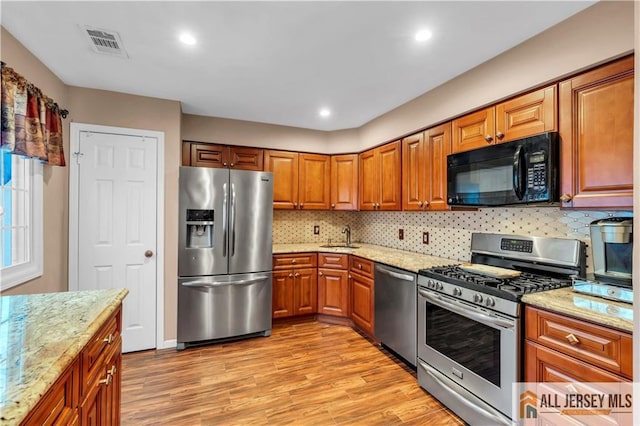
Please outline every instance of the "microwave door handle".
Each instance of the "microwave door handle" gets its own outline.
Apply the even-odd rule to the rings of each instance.
[[[519,146],[516,150],[513,159],[513,186],[515,193],[519,200],[522,200],[524,193],[523,183],[522,168],[523,159],[522,156],[522,146]]]

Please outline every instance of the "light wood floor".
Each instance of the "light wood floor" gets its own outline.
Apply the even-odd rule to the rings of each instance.
[[[418,386],[414,372],[386,351],[374,345],[351,328],[309,321],[304,323],[275,324],[270,338],[261,337],[230,343],[191,348],[181,352],[173,350],[149,351],[124,355],[122,387],[122,425],[336,425],[387,425],[404,424],[427,425],[460,425],[465,424]]]

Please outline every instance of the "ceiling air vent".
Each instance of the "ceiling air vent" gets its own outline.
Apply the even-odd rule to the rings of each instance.
[[[123,47],[123,44],[117,32],[113,31],[89,27],[85,25],[84,30],[88,38],[89,38],[92,49],[97,53],[119,56],[125,58],[129,58]]]

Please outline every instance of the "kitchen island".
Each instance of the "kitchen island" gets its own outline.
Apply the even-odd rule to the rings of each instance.
[[[91,395],[80,394],[81,389],[89,389],[93,379],[91,367],[99,367],[98,363],[120,357],[118,349],[120,344],[120,315],[122,302],[129,291],[125,289],[102,290],[9,296],[0,297],[0,425],[17,425],[24,421],[40,423],[44,403],[38,404],[41,400],[46,399],[56,390],[61,392],[47,409],[71,421],[78,420],[80,400],[88,401]],[[93,351],[84,361],[80,364],[80,359],[87,350]],[[63,376],[70,379],[66,382],[60,380]],[[109,331],[105,338],[100,334]],[[117,381],[112,377],[109,383]],[[101,340],[94,345],[96,338]]]
[[[352,243],[358,248],[351,248],[338,246],[332,247],[323,247],[323,245],[315,243],[291,243],[287,244],[273,244],[273,254],[300,253],[312,252],[327,253],[339,253],[352,255],[371,260],[371,261],[384,264],[406,270],[411,272],[418,273],[420,269],[424,269],[436,266],[450,265],[464,263],[461,261],[455,260],[412,252],[374,245],[361,243]]]

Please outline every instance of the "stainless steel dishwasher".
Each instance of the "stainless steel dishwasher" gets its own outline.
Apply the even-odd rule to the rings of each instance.
[[[416,316],[417,308],[417,274],[385,265],[376,264],[374,275],[374,335],[382,344],[390,349],[414,367],[416,366],[417,346]]]

